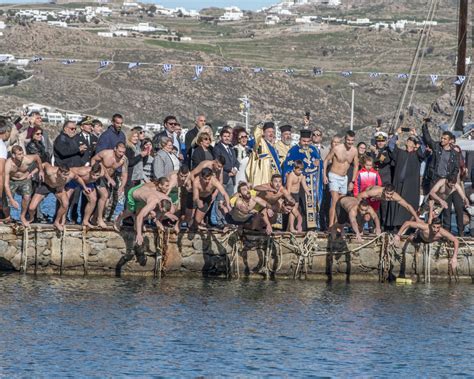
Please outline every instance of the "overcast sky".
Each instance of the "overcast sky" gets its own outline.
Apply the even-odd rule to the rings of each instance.
[[[193,9],[197,10],[212,6],[220,7],[233,6],[237,6],[242,9],[251,10],[255,10],[260,8],[266,6],[278,3],[278,0],[162,0],[158,1],[148,0],[141,0],[144,2],[153,2],[170,8],[183,7],[187,9]],[[44,2],[48,1],[34,0],[18,0],[14,1],[10,0],[0,0],[0,3],[21,3]]]

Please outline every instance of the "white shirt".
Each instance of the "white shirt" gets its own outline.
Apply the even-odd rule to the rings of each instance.
[[[1,138],[0,140],[0,159],[7,159],[8,152],[7,151],[7,147],[5,143]]]

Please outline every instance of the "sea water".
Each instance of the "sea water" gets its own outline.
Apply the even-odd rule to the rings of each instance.
[[[0,275],[1,300],[0,305],[0,376],[47,377],[162,376],[167,377],[266,376],[291,377],[330,376],[343,377],[354,376],[387,377],[472,375],[474,371],[473,348],[474,295],[472,284],[400,285],[358,282],[329,284],[319,281],[212,280],[201,278],[81,278],[15,275]]]

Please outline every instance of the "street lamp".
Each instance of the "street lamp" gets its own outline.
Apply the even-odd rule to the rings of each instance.
[[[352,132],[353,128],[354,121],[354,117],[355,93],[355,88],[359,86],[358,84],[354,82],[350,82],[349,85],[352,89],[352,93],[351,110],[351,116],[350,129]]]

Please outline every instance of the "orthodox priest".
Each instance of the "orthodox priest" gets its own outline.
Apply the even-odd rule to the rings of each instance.
[[[300,208],[307,225],[302,227],[305,229],[317,227],[317,223],[319,208],[322,199],[323,189],[323,162],[316,148],[311,145],[311,138],[312,134],[311,130],[301,130],[299,144],[290,149],[283,164],[283,177],[285,178],[288,173],[292,171],[296,160],[301,160],[304,164],[304,169],[303,174],[306,180],[306,184],[310,191],[311,196],[307,196],[304,191],[300,191]]]
[[[271,182],[271,177],[275,174],[282,174],[281,169],[281,163],[279,159],[278,153],[274,145],[275,141],[275,126],[273,122],[264,122],[263,127],[257,126],[254,133],[255,142],[246,171],[248,181],[254,185],[254,186]]]
[[[280,127],[280,140],[275,143],[275,147],[277,151],[279,158],[280,162],[282,163],[284,162],[292,144],[292,126],[290,125],[284,125]]]

